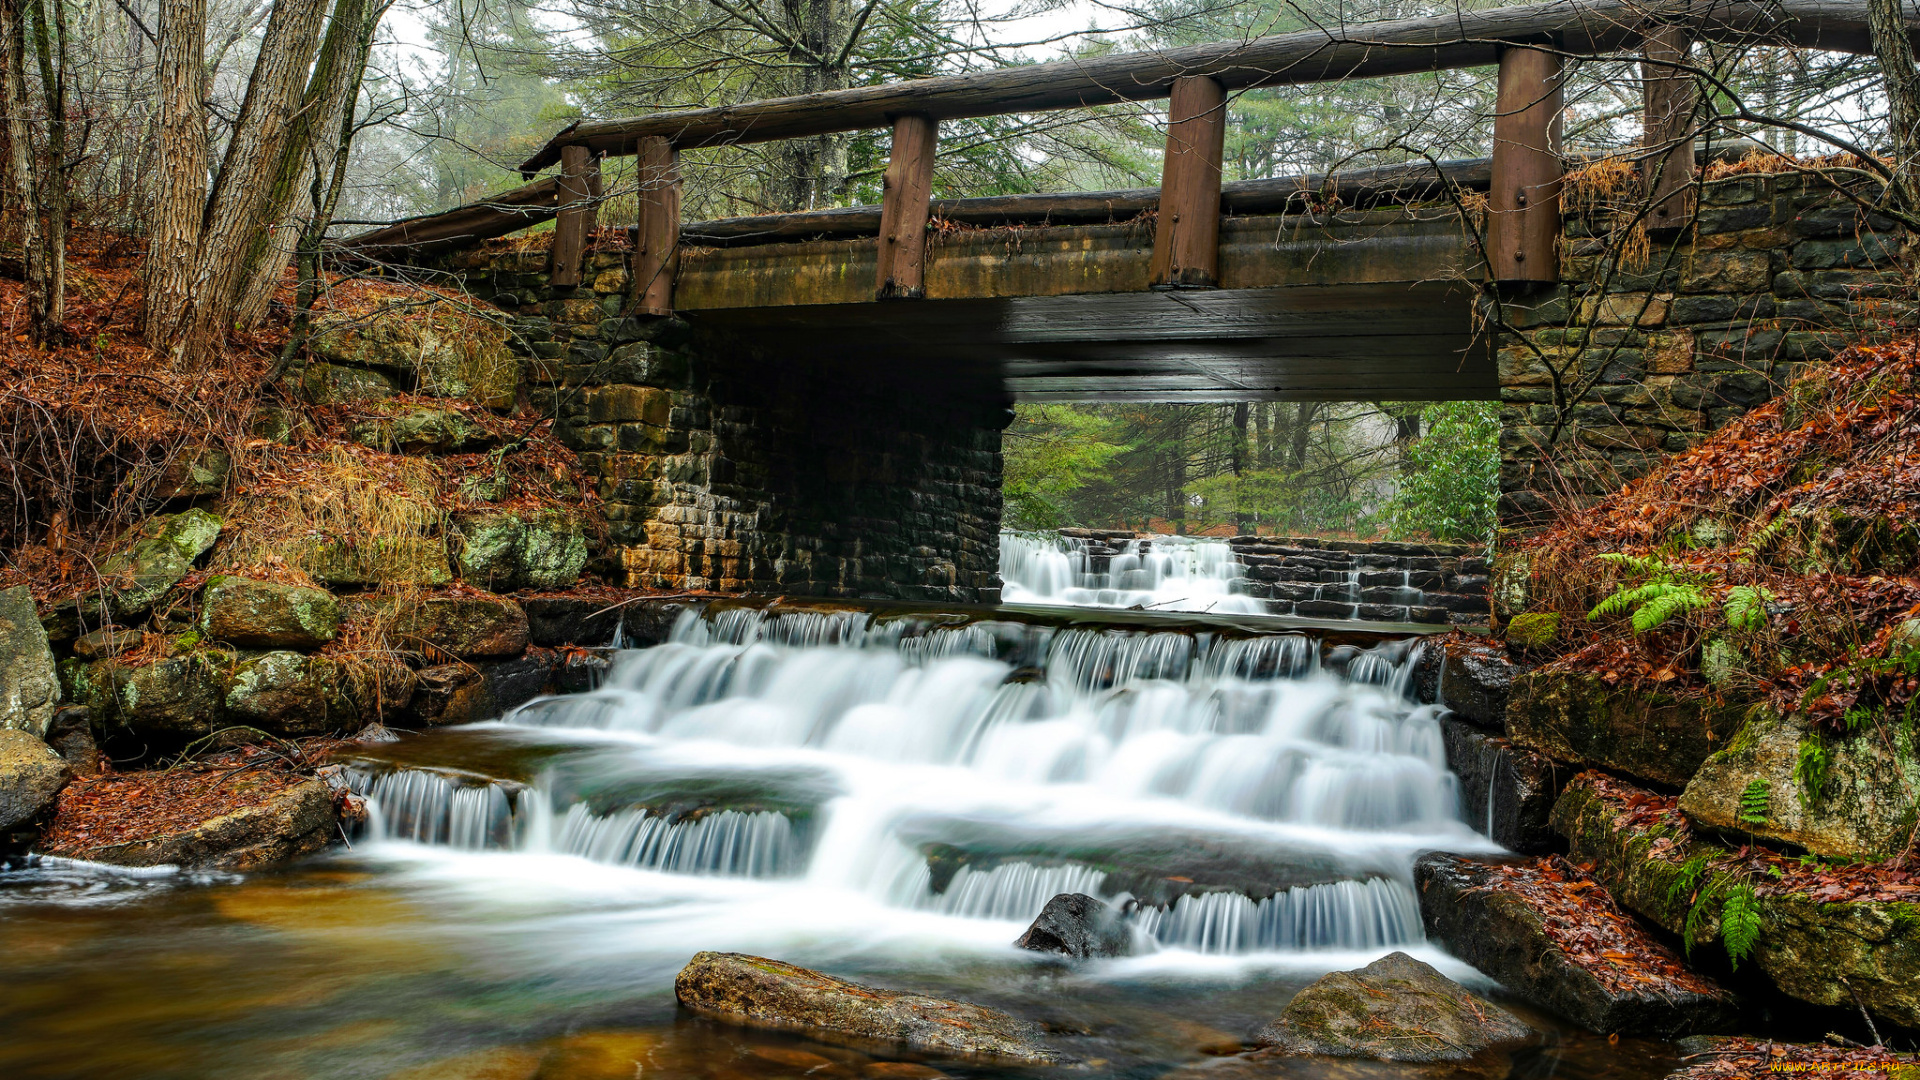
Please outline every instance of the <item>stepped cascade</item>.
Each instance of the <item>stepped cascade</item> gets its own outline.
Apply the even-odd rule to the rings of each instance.
[[[1406,641],[1328,651],[1304,634],[1250,636],[1054,628],[1001,621],[943,628],[919,619],[877,620],[865,613],[739,609],[681,616],[666,644],[617,653],[605,683],[590,693],[536,700],[500,721],[368,749],[347,775],[371,808],[362,854],[503,881],[524,875],[644,874],[646,921],[667,931],[660,964],[682,959],[688,943],[780,951],[781,943],[856,932],[870,942],[909,938],[947,948],[1001,950],[1054,894],[1096,894],[1121,908],[1140,953],[1160,956],[1379,953],[1424,942],[1409,870],[1419,850],[1487,847],[1462,820],[1454,778],[1446,769],[1436,707],[1415,705],[1406,691],[1418,646]]]
[[[1267,614],[1272,606],[1247,595],[1245,569],[1228,543],[1217,539],[1164,536],[1117,539],[1111,547],[1081,537],[1007,532],[1001,533],[1002,600],[1009,603],[1238,614]]]

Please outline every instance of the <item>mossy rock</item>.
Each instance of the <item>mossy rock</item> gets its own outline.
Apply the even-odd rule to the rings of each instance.
[[[178,499],[217,495],[222,492],[232,468],[232,458],[226,451],[214,448],[185,451],[168,464],[159,478],[154,492],[159,498]]]
[[[396,302],[370,315],[336,322],[322,327],[312,340],[313,353],[329,361],[409,373],[423,395],[466,399],[498,410],[512,407],[520,376],[519,361],[510,350],[504,321],[486,317],[446,301],[430,303]]]
[[[223,528],[220,518],[195,507],[178,514],[155,517],[140,527],[129,547],[103,561],[99,570],[105,581],[105,600],[100,589],[83,593],[75,603],[82,620],[93,626],[108,621],[127,621],[145,612],[183,578],[201,556],[211,548]]]
[[[106,730],[119,729],[154,746],[176,746],[219,730],[223,727],[222,705],[226,695],[233,655],[208,649],[168,658],[134,668],[115,660],[98,661],[75,668],[70,664],[62,669],[79,702],[88,706],[97,725]]]
[[[438,537],[391,537],[352,542],[335,539],[321,539],[308,542],[289,560],[311,576],[329,585],[340,586],[361,586],[393,584],[435,587],[451,583],[453,576],[444,541]]]
[[[247,648],[312,650],[336,637],[342,613],[332,595],[322,590],[228,576],[215,576],[209,579],[202,600],[201,629],[207,639]]]
[[[1911,569],[1920,561],[1920,525],[1909,519],[1896,519],[1883,515],[1859,513],[1840,508],[1829,508],[1816,514],[1812,546],[1816,568],[1825,571],[1860,575],[1897,573]]]
[[[1757,711],[1726,748],[1710,756],[1686,787],[1679,806],[1696,823],[1742,837],[1750,835],[1791,844],[1820,855],[1847,858],[1881,858],[1905,849],[1920,811],[1920,760],[1916,760],[1910,733],[1890,722],[1886,731],[1868,730],[1842,737],[1819,732],[1801,716]],[[1822,747],[1829,763],[1818,792],[1808,792],[1798,778],[1802,747],[1815,744]],[[1767,794],[1765,821],[1741,819],[1742,798],[1751,784]]]
[[[400,648],[433,650],[458,659],[518,657],[525,650],[529,640],[528,621],[523,608],[505,597],[469,594],[433,596],[404,604],[393,619],[388,634]]]
[[[394,396],[400,391],[393,380],[384,374],[369,369],[315,361],[308,364],[303,372],[301,389],[308,400],[320,405],[353,404],[377,401]]]
[[[584,528],[576,517],[557,511],[544,511],[526,517],[510,512],[491,512],[461,516],[455,523],[459,537],[457,562],[462,580],[491,589],[560,588],[576,582],[588,561],[589,549]]]
[[[1295,1053],[1421,1063],[1466,1061],[1482,1052],[1521,1045],[1533,1038],[1533,1030],[1506,1010],[1477,997],[1430,966],[1397,951],[1356,971],[1330,973],[1297,994],[1278,1018],[1254,1034],[1254,1042]]]
[[[1515,677],[1506,710],[1506,731],[1515,743],[1564,762],[1599,766],[1673,788],[1684,787],[1702,763],[1737,731],[1742,721],[1739,709],[1680,697],[1636,686],[1609,686],[1597,676],[1583,673],[1532,671]]]
[[[1557,638],[1562,616],[1560,612],[1521,613],[1509,620],[1505,633],[1505,639],[1509,644],[1527,648],[1539,648],[1549,645]]]
[[[369,449],[418,455],[442,453],[466,453],[482,451],[498,445],[499,440],[457,410],[406,407],[393,409],[355,422],[350,429],[350,438]]]
[[[1749,960],[1785,994],[1817,1005],[1856,1008],[1854,993],[1869,1011],[1906,1027],[1920,1026],[1920,920],[1920,910],[1907,903],[1876,901],[1820,903],[1805,895],[1762,891],[1756,900],[1761,932]],[[1689,880],[1683,868],[1690,859],[1730,857],[1730,849],[1706,840],[1688,840],[1677,834],[1656,835],[1628,824],[1626,799],[1644,797],[1644,793],[1602,791],[1595,773],[1575,778],[1555,805],[1554,825],[1569,841],[1569,858],[1588,865],[1619,903],[1683,939],[1695,953],[1720,938],[1718,910],[1708,902],[1693,919],[1695,890],[1712,890],[1712,879]]]
[[[320,734],[330,729],[329,714],[328,688],[308,656],[283,649],[244,659],[235,666],[223,703],[231,722],[256,727],[276,735],[292,737]]]

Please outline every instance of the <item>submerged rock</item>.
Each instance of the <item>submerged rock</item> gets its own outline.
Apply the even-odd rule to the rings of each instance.
[[[1053,897],[1023,935],[1014,943],[1016,947],[1032,951],[1066,955],[1078,959],[1119,957],[1131,952],[1131,932],[1116,911],[1102,900],[1079,893],[1063,893]]]
[[[1515,678],[1506,713],[1507,734],[1515,743],[1563,762],[1595,765],[1676,789],[1685,785],[1704,761],[1733,735],[1742,722],[1741,709],[1635,688],[1610,686],[1593,674],[1533,671]]]
[[[202,601],[201,627],[207,639],[247,648],[312,650],[335,638],[341,618],[339,606],[331,594],[321,590],[228,576],[215,576],[209,579]]]
[[[0,730],[0,832],[11,830],[33,821],[50,808],[59,792],[72,775],[69,765],[47,744],[34,735],[21,730]]]
[[[733,953],[700,952],[675,979],[676,998],[682,1005],[715,1018],[748,1026],[801,1032],[826,1041],[873,1041],[891,1043],[934,1054],[1015,1064],[1046,1064],[1060,1061],[1059,1056],[1041,1043],[1038,1027],[998,1011],[972,1004],[862,986],[774,960]]]
[[[1330,973],[1297,994],[1279,1018],[1255,1033],[1253,1042],[1295,1053],[1408,1062],[1464,1061],[1483,1051],[1521,1045],[1533,1037],[1532,1029],[1510,1013],[1476,996],[1430,967],[1402,952],[1395,952],[1356,971]]]
[[[20,730],[36,736],[44,735],[60,700],[61,689],[46,633],[27,585],[0,591],[0,729]]]
[[[1891,856],[1910,843],[1920,802],[1920,767],[1910,730],[1896,723],[1842,737],[1824,733],[1798,715],[1782,716],[1769,710],[1755,713],[1727,747],[1709,757],[1681,794],[1680,808],[1694,823],[1738,835],[1762,837],[1795,845],[1816,854],[1846,858]],[[1828,762],[1818,777],[1804,776],[1802,747],[1818,746]],[[1743,803],[1764,802],[1765,813],[1743,813]]]
[[[1738,1021],[1737,1001],[1726,990],[1684,968],[1677,956],[1630,921],[1617,917],[1606,923],[1607,941],[1598,950],[1568,951],[1550,929],[1557,924],[1595,925],[1591,916],[1556,906],[1551,895],[1540,897],[1503,887],[1505,879],[1492,865],[1434,852],[1421,858],[1414,869],[1427,936],[1531,1003],[1559,1014],[1592,1031],[1672,1038],[1695,1033],[1730,1030]]]

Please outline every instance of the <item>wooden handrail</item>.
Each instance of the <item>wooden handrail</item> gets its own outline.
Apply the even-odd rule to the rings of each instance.
[[[1695,40],[1729,43],[1766,42],[1852,53],[1871,52],[1866,0],[1552,0],[1546,3],[1434,17],[1340,26],[1255,39],[1029,65],[708,108],[571,124],[521,166],[528,176],[559,161],[560,148],[576,144],[607,155],[630,155],[643,137],[664,137],[680,148],[753,143],[828,133],[889,127],[900,113],[920,113],[937,120],[1053,110],[1167,97],[1176,78],[1208,75],[1229,90],[1494,65],[1502,45],[1552,42],[1559,52],[1600,56],[1636,47],[1659,25],[1687,25]],[[1920,15],[1907,17],[1920,42]]]

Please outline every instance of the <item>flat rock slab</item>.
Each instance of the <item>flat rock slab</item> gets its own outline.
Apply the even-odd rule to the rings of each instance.
[[[325,781],[238,774],[215,786],[219,773],[185,775],[123,774],[74,783],[62,797],[60,809],[47,836],[46,854],[123,866],[173,865],[189,869],[249,870],[308,854],[325,847],[336,834],[337,810],[333,792]],[[115,789],[127,784],[141,785],[152,802],[175,812],[160,820],[141,812],[127,793]]]
[[[676,997],[682,1005],[711,1017],[748,1026],[801,1032],[824,1041],[884,1042],[935,1054],[1013,1064],[1048,1064],[1062,1059],[1041,1043],[1039,1028],[1001,1012],[973,1004],[866,987],[778,961],[741,954],[701,952],[675,978]]]
[[[1293,1053],[1419,1063],[1468,1061],[1482,1052],[1520,1045],[1533,1038],[1533,1030],[1509,1012],[1479,998],[1431,967],[1398,951],[1356,971],[1331,973],[1298,993],[1278,1018],[1255,1033],[1253,1042]]]
[[[1737,1000],[1727,990],[1692,972],[1673,953],[1617,908],[1602,886],[1583,873],[1554,859],[1492,864],[1434,852],[1420,859],[1414,871],[1427,935],[1525,999],[1598,1033],[1643,1035],[1665,1038],[1732,1029],[1739,1020]]]
[[[1743,710],[1634,687],[1610,686],[1593,674],[1533,670],[1514,678],[1505,714],[1507,734],[1515,744],[1567,763],[1596,766],[1676,789],[1685,786],[1706,759],[1732,737],[1743,721]]]

